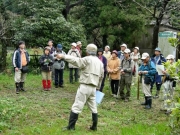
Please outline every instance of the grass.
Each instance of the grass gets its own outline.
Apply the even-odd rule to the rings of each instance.
[[[102,104],[98,106],[99,119],[98,126],[98,131],[94,132],[88,130],[88,127],[92,124],[91,117],[91,112],[87,106],[84,107],[83,112],[79,116],[76,126],[76,131],[64,131],[61,129],[67,125],[72,104],[73,104],[76,91],[79,85],[78,83],[73,84],[69,84],[68,79],[68,71],[65,71],[65,87],[56,89],[53,85],[52,91],[46,92],[42,91],[41,80],[41,75],[28,74],[25,86],[28,92],[22,92],[18,95],[15,94],[14,78],[13,74],[0,74],[0,130],[0,134],[7,135],[90,135],[94,134],[101,135],[163,135],[169,135],[170,131],[168,127],[168,116],[160,111],[161,102],[157,99],[153,101],[153,108],[150,110],[145,110],[140,104],[143,100],[143,94],[140,95],[140,100],[136,100],[136,93],[137,89],[136,85],[132,86],[131,101],[127,103],[123,102],[124,101],[114,99],[111,95],[110,96],[108,82],[106,79],[106,84],[104,88],[105,97],[103,100]]]

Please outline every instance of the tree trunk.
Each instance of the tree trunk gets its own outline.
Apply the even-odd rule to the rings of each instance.
[[[156,24],[153,29],[153,36],[152,49],[156,49],[154,48],[158,47],[158,39],[159,29],[160,25]]]
[[[102,38],[103,45],[102,48],[103,48],[108,44],[107,39],[108,36],[107,35],[103,35]]]
[[[7,46],[1,39],[0,44],[0,72],[3,72],[6,68],[6,62],[7,50]]]

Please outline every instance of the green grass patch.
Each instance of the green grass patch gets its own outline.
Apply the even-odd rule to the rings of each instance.
[[[132,86],[131,101],[129,102],[124,102],[120,100],[115,99],[110,95],[109,90],[108,80],[106,80],[106,84],[104,88],[105,97],[102,103],[98,107],[99,120],[98,123],[98,131],[94,132],[88,130],[88,129],[92,122],[91,119],[91,112],[87,106],[84,107],[83,112],[79,116],[76,126],[76,131],[63,131],[63,127],[67,126],[71,107],[74,101],[75,96],[79,83],[71,84],[69,82],[68,76],[68,72],[66,69],[64,77],[65,87],[63,88],[55,88],[53,87],[51,91],[46,92],[42,90],[41,80],[42,80],[41,75],[36,75],[28,74],[27,79],[25,85],[27,92],[21,92],[19,95],[15,94],[14,75],[8,75],[0,74],[0,83],[1,81],[0,90],[0,134],[7,135],[65,135],[93,135],[91,134],[103,135],[169,135],[171,130],[168,127],[169,117],[160,111],[161,101],[157,99],[153,99],[153,108],[150,110],[144,110],[140,103],[143,102],[143,94],[140,95],[140,100],[137,100],[136,97],[137,85]]]

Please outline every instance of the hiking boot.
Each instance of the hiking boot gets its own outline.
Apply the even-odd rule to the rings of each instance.
[[[23,92],[27,91],[24,89],[24,82],[20,82],[20,91],[25,91]]]
[[[59,85],[59,87],[64,88],[64,86],[63,85]]]
[[[140,104],[143,105],[147,105],[147,97],[145,95],[144,99],[145,97],[145,102]]]
[[[20,83],[15,83],[16,89],[16,94],[19,94],[20,88]]]
[[[145,105],[145,109],[151,109],[152,102],[152,98],[151,97],[147,97],[147,105]]]
[[[159,98],[159,91],[156,91],[156,96],[155,94],[154,98]]]
[[[55,85],[55,88],[58,88],[58,85]]]
[[[125,102],[129,102],[129,99],[127,98],[123,101]]]

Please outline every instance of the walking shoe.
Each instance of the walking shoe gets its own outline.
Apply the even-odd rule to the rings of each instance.
[[[129,99],[126,98],[124,101],[125,102],[129,102]]]
[[[55,88],[58,88],[58,85],[55,85]]]
[[[64,86],[63,85],[59,85],[59,87],[63,88]]]
[[[153,98],[158,98],[160,97],[156,94]]]
[[[117,95],[114,94],[113,97],[117,98]]]

